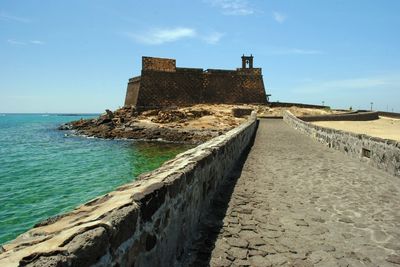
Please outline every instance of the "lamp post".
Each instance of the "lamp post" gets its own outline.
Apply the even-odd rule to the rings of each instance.
[[[322,101],[322,106],[325,106],[325,101]]]
[[[371,112],[373,108],[373,102],[370,103],[371,107]]]

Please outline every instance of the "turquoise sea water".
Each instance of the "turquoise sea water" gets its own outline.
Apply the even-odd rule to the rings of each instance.
[[[108,192],[125,183],[132,181],[138,174],[155,169],[165,161],[172,158],[177,154],[189,148],[189,146],[173,144],[93,139],[66,136],[67,132],[57,130],[57,126],[66,122],[83,118],[87,118],[91,116],[73,116],[30,114],[26,115],[12,114],[0,114],[0,244],[9,241],[30,228],[36,223],[55,215],[68,211],[81,204],[95,197]]]

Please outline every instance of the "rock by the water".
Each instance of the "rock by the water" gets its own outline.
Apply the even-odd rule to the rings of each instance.
[[[225,109],[215,111],[202,107],[193,107],[162,109],[156,109],[139,112],[133,107],[125,107],[118,109],[113,112],[107,109],[105,113],[94,119],[80,120],[61,125],[59,130],[75,130],[79,134],[103,138],[108,138],[112,139],[117,138],[132,139],[155,140],[190,143],[196,144],[204,142],[225,132],[239,125],[245,119],[234,118],[230,109]],[[214,110],[219,105],[215,105]]]

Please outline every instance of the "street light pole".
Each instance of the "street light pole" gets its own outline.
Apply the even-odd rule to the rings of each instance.
[[[370,103],[371,107],[371,112],[373,108],[373,102]]]

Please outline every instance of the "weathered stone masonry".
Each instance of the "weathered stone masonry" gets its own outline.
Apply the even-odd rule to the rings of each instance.
[[[145,109],[156,107],[180,106],[197,104],[202,103],[224,103],[228,104],[243,103],[266,103],[266,97],[261,68],[253,68],[253,57],[248,57],[242,56],[242,67],[235,70],[229,70],[209,69],[205,70],[198,68],[182,68],[176,67],[176,61],[172,59],[145,57],[142,58],[142,67],[141,76],[135,77],[130,79],[128,84],[125,102],[125,106],[134,106]]]
[[[0,251],[0,266],[143,266],[180,266],[186,248],[194,238],[200,220],[209,206],[210,201],[217,189],[225,180],[243,152],[251,143],[257,128],[255,113],[253,113],[249,121],[226,133],[181,154],[155,171],[140,176],[137,181],[123,186],[118,189],[81,206],[71,212],[44,222],[4,246]]]
[[[320,142],[325,144],[332,148],[336,149],[352,157],[357,158],[375,167],[383,170],[393,175],[400,177],[400,142],[370,136],[363,134],[357,134],[339,130],[332,129],[315,125],[311,123],[301,120],[288,111],[285,111],[283,118],[285,122],[292,126],[296,129],[314,138]],[[375,112],[369,112],[366,116],[376,116]]]

